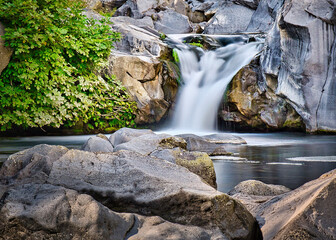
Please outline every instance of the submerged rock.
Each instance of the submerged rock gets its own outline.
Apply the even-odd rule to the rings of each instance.
[[[288,188],[280,185],[266,184],[260,181],[254,180],[248,180],[240,183],[236,186],[228,194],[233,195],[239,193],[248,195],[265,196],[274,196],[282,194],[291,191]]]
[[[122,212],[128,212],[161,217],[165,220],[180,224],[196,226],[214,231],[220,230],[227,239],[261,239],[260,231],[253,216],[238,202],[226,195],[217,191],[208,185],[202,182],[201,178],[182,167],[157,158],[142,155],[138,153],[126,151],[121,151],[114,153],[94,153],[77,150],[69,150],[64,153],[65,148],[61,148],[62,152],[51,159],[40,150],[40,146],[16,154],[16,158],[9,158],[4,166],[15,166],[19,156],[27,162],[34,162],[34,166],[23,165],[18,168],[13,167],[13,171],[8,174],[1,170],[0,183],[11,181],[16,186],[27,184],[49,184],[55,186],[77,191],[78,193],[90,195],[111,210]],[[57,197],[50,197],[53,201],[49,201],[48,205],[40,205],[37,197],[26,211],[19,202],[17,209],[8,215],[10,219],[14,219],[15,214],[20,215],[32,216],[37,219],[41,218],[40,223],[65,234],[72,228],[76,229],[76,224],[92,225],[93,232],[101,230],[96,224],[98,230],[94,227],[98,218],[83,220],[77,219],[80,214],[85,218],[85,210],[91,210],[82,207],[74,192],[74,198],[64,198],[64,194],[72,195],[65,190],[57,191]],[[55,206],[52,216],[59,216],[50,220],[63,219],[65,225],[64,232],[59,227],[62,222],[48,222],[43,214],[35,215],[42,211],[44,206],[50,206]],[[66,209],[72,209],[72,200],[74,205],[79,207],[84,213],[68,214]],[[10,211],[10,205],[1,205],[1,214]],[[39,172],[35,166],[48,166],[48,171]],[[33,159],[35,149],[42,156],[37,159]],[[7,222],[0,231],[9,231]],[[31,190],[26,193],[32,196],[38,196]],[[86,195],[82,197],[90,202],[92,199]],[[20,174],[30,170],[30,174],[25,175]],[[66,224],[72,221],[77,222],[72,224]],[[54,150],[60,147],[50,147]],[[14,201],[14,194],[10,201]],[[21,178],[12,178],[21,175]],[[107,215],[106,220],[112,217]],[[113,218],[120,218],[120,216],[114,216]],[[103,223],[109,225],[109,221]],[[125,226],[129,226],[126,221]]]

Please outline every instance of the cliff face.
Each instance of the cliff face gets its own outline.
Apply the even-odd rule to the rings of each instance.
[[[304,1],[292,0],[285,2],[268,37],[266,45],[266,49],[262,55],[261,62],[261,67],[264,74],[265,81],[265,85],[269,86],[267,78],[273,77],[277,77],[277,83],[276,94],[286,99],[296,110],[303,119],[306,125],[307,131],[328,130],[336,130],[336,111],[335,102],[336,98],[335,63],[335,48],[336,44],[335,37],[335,6],[328,1]]]
[[[254,116],[268,127],[277,129],[287,127],[296,128],[301,126],[298,118],[283,120],[286,111],[292,114],[293,110],[287,111],[292,107],[299,114],[305,124],[306,130],[310,132],[323,131],[336,131],[336,104],[336,76],[335,49],[336,43],[335,36],[336,32],[335,23],[335,4],[331,1],[304,1],[294,0],[278,1],[266,0],[260,2],[258,8],[253,16],[248,29],[258,31],[268,31],[264,50],[261,54],[258,68],[261,72],[261,77],[255,81],[259,84],[252,87],[257,88],[258,92],[264,94],[263,103],[264,107],[260,106]],[[237,81],[245,80],[236,76],[231,90],[231,101],[245,118],[252,117],[241,111],[240,103],[233,99],[232,95],[237,95]],[[288,107],[280,109],[281,114],[277,117],[275,113],[274,98],[282,99]],[[264,121],[263,116],[265,106],[271,109],[272,121]],[[241,91],[240,97],[246,100],[246,94],[249,90]],[[246,125],[253,125],[249,119],[244,121]],[[229,118],[227,113],[222,114],[224,119]],[[256,65],[255,61],[251,66]],[[273,25],[269,28],[273,20]]]
[[[247,128],[255,127],[279,129],[288,127],[297,129],[302,128],[303,122],[307,131],[336,131],[336,60],[336,2],[328,0],[233,0],[223,1],[207,0],[173,1],[169,0],[151,1],[139,0],[115,1],[89,0],[88,7],[101,13],[117,8],[112,20],[114,29],[122,33],[123,38],[117,47],[117,51],[111,52],[109,71],[125,84],[131,94],[138,103],[139,111],[137,119],[138,124],[156,123],[165,117],[173,104],[176,95],[178,74],[172,61],[170,47],[163,42],[164,33],[188,33],[192,32],[214,34],[245,32],[267,32],[265,48],[260,57],[234,78],[231,91],[229,93],[229,106],[235,106],[231,110],[223,109],[219,113],[225,121],[243,122]],[[6,67],[11,53],[3,45],[0,38],[0,72]],[[3,28],[0,24],[0,34],[3,34]],[[246,82],[243,78],[250,78]]]

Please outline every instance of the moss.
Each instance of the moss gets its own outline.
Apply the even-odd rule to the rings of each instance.
[[[193,152],[191,153],[185,154],[177,153],[175,154],[176,160],[176,164],[177,164],[186,168],[190,171],[196,174],[202,178],[206,183],[215,188],[217,188],[215,171],[213,163],[209,156],[205,153],[199,152]]]

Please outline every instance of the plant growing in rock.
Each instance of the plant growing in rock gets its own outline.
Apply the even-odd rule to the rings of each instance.
[[[66,0],[0,0],[0,20],[6,27],[6,33],[4,37],[6,45],[14,49],[11,61],[0,77],[0,124],[2,132],[15,126],[30,127],[44,127],[42,126],[60,127],[61,125],[74,126],[78,121],[82,121],[92,127],[104,128],[110,126],[120,127],[134,124],[135,103],[129,102],[127,93],[120,83],[111,78],[97,76],[109,55],[114,42],[121,38],[119,33],[113,32],[107,19],[99,21],[88,18],[83,14],[83,5],[80,1]]]

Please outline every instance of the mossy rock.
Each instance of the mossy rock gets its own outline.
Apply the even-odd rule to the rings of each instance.
[[[217,188],[216,177],[214,166],[212,161],[209,156],[205,153],[201,152],[191,152],[184,151],[177,153],[176,151],[175,155],[176,159],[176,164],[182,166],[186,168],[190,171],[196,174],[202,178],[206,183],[215,188]]]

